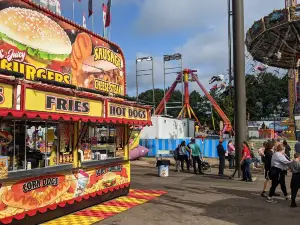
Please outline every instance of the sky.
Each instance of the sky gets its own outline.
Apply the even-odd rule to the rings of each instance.
[[[135,61],[137,57],[150,56],[154,57],[154,72],[155,88],[163,88],[163,62],[162,55],[167,54],[181,53],[183,56],[183,68],[197,69],[200,82],[208,89],[212,86],[207,83],[211,77],[220,74],[227,74],[228,64],[227,11],[227,0],[117,0],[112,0],[112,19],[110,35],[110,39],[121,47],[125,54],[127,78],[127,93],[131,96],[136,96],[136,68]],[[245,16],[245,31],[247,31],[254,22],[267,15],[275,9],[279,9],[284,8],[284,0],[244,0]],[[106,0],[93,0],[94,4],[94,26],[95,32],[101,35],[103,33],[102,10],[101,4]],[[82,24],[82,15],[84,11],[88,16],[88,0],[81,0],[80,4],[78,0],[74,0],[75,4],[74,17],[77,23]],[[62,15],[70,19],[73,19],[72,0],[61,0]],[[151,88],[151,76],[144,76],[138,78],[139,94],[143,91]],[[148,62],[138,63],[138,70],[147,69],[151,69],[151,63]],[[175,79],[176,74],[171,74],[166,76],[166,86],[170,86]],[[197,90],[202,94],[200,89],[194,82],[189,90]],[[92,30],[92,17],[87,20],[87,28]],[[178,62],[166,67],[175,67],[180,66]]]

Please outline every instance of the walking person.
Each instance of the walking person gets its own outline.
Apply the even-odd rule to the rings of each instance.
[[[284,140],[283,143],[283,145],[285,149],[285,154],[288,158],[289,160],[291,158],[291,154],[290,156],[291,152],[291,148],[288,144],[286,140]]]
[[[185,161],[187,165],[187,169],[188,171],[190,170],[189,159],[187,154],[191,151],[190,150],[186,145],[186,142],[184,141],[182,141],[179,148],[179,159],[181,163],[181,170],[184,171],[184,163]]]
[[[219,140],[219,143],[217,147],[217,151],[219,159],[219,171],[218,175],[222,176],[224,175],[225,163],[225,157],[226,151],[223,146],[223,140],[221,140],[223,139]]]
[[[197,174],[196,163],[198,164],[198,168],[199,174],[205,174],[202,172],[201,161],[203,161],[202,153],[199,145],[196,143],[194,137],[193,139],[192,137],[191,142],[189,145],[191,152],[191,154],[193,162],[194,173]]]
[[[251,147],[250,150],[253,166],[254,169],[257,169],[258,165],[260,162],[260,160],[256,157],[255,152],[255,148],[254,143],[251,143]]]
[[[284,152],[284,148],[282,144],[278,144],[276,148],[276,152],[272,155],[270,177],[272,181],[272,185],[270,189],[269,194],[267,198],[267,202],[272,203],[276,203],[276,202],[273,198],[276,188],[280,183],[281,189],[287,201],[291,198],[288,195],[286,188],[285,179],[287,167],[291,162],[286,158]]]
[[[250,168],[252,161],[251,152],[248,144],[245,140],[243,143],[242,156],[242,158],[240,164],[242,165],[243,177],[242,181],[251,182],[252,182],[251,168]]]
[[[269,183],[270,183],[270,178],[271,162],[273,153],[272,149],[273,147],[273,143],[269,141],[264,143],[264,152],[262,153],[260,152],[262,159],[263,164],[264,162],[264,170],[265,180],[262,193],[261,194],[262,197],[267,197],[266,191]]]
[[[300,187],[300,153],[295,153],[294,155],[294,159],[289,166],[289,169],[290,167],[292,173],[292,177],[290,186],[291,190],[291,203],[290,207],[294,208],[297,207],[296,201],[296,197],[299,189]]]
[[[228,143],[227,147],[228,153],[229,169],[234,169],[235,165],[235,148],[231,139]]]
[[[174,154],[175,166],[176,166],[175,170],[178,172],[180,172],[180,159],[179,152],[180,146],[179,144],[175,150],[174,149]]]
[[[298,137],[297,140],[297,142],[294,147],[295,151],[295,153],[300,153],[300,137]]]

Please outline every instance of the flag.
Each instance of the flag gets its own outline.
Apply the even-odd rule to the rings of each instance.
[[[105,37],[106,33],[106,26],[105,28],[106,21],[107,11],[107,7],[103,2],[102,6],[103,16],[103,37]]]
[[[106,27],[105,24],[106,24],[107,14],[107,7],[103,2],[102,6],[103,16],[103,21],[104,27]]]
[[[60,1],[61,0],[57,1],[56,9],[56,13],[60,15],[61,15],[61,5]]]
[[[86,28],[86,21],[85,12],[83,12],[83,27]]]
[[[89,0],[88,4],[89,18],[93,13],[93,0]]]
[[[106,18],[105,27],[106,27],[110,26],[111,20],[111,0],[108,0],[107,7]]]

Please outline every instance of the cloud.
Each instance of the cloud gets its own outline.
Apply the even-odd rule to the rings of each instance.
[[[208,1],[190,0],[186,1],[178,0],[145,0],[140,10],[140,17],[137,21],[135,25],[137,30],[141,33],[146,35],[153,34],[169,32],[175,32],[196,27],[200,27],[206,24],[210,20],[210,24],[213,24],[213,21],[217,21],[220,17],[226,16],[226,12],[222,12],[227,1],[223,1],[224,3],[220,5],[221,0]]]
[[[184,1],[180,0],[144,0],[140,8],[139,18],[136,21],[135,26],[139,33],[147,35],[152,34],[152,35],[161,33],[170,32],[177,33],[175,32],[191,29],[195,30],[212,27],[219,27],[220,20],[221,21],[227,20],[227,0],[213,0],[209,1],[193,0],[188,0]],[[279,9],[284,7],[284,0],[244,0],[245,18],[245,24],[248,26],[257,20],[273,11],[273,9]]]
[[[152,61],[143,61],[137,63],[138,73],[137,71],[138,77],[138,92],[139,94],[147,90],[152,89],[152,75],[142,75],[145,74],[152,74]],[[163,57],[161,56],[153,56],[153,66],[154,84],[155,88],[164,88],[164,75],[163,77],[164,72]],[[136,64],[135,60],[127,60],[127,89],[128,95],[132,96],[136,96]],[[175,73],[181,70],[177,68],[173,70],[166,70],[167,73],[175,72],[171,74],[166,74],[165,83],[166,88],[171,86],[171,84],[175,81],[177,74]],[[165,64],[166,68],[172,68],[180,66],[179,61]],[[150,55],[150,54],[138,52],[135,58],[146,57]],[[177,88],[181,88],[179,84]]]
[[[136,21],[135,28],[139,35],[159,35],[166,34],[171,35],[186,32],[191,34],[180,46],[174,46],[174,52],[179,52],[183,54],[184,67],[191,68],[199,68],[198,73],[199,79],[208,90],[212,86],[207,83],[210,77],[221,73],[226,74],[228,67],[227,13],[227,0],[215,0],[207,1],[191,0],[186,1],[178,0],[144,0],[140,8],[139,18]],[[284,7],[284,0],[244,0],[245,16],[245,32],[257,20],[269,14],[275,9],[279,9]],[[157,64],[155,70],[162,71],[162,59]],[[190,90],[200,89],[193,83]],[[158,56],[156,60],[160,59]]]

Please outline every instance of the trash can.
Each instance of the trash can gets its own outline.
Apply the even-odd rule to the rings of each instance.
[[[158,167],[158,176],[161,177],[167,177],[169,176],[169,172],[170,160],[157,160],[156,167]]]

